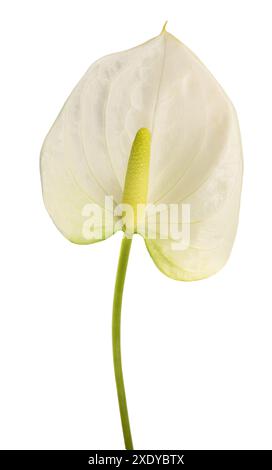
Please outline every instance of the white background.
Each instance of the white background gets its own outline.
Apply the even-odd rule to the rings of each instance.
[[[32,0],[1,2],[0,20],[1,68],[0,80],[1,148],[0,190],[1,194],[1,224],[0,403],[0,447],[5,449],[119,449],[123,447],[111,356],[111,305],[121,234],[93,246],[77,246],[66,241],[54,227],[42,203],[39,172],[39,152],[43,139],[69,93],[91,63],[103,55],[135,46],[159,33],[165,20],[169,20],[168,29],[192,49],[212,72],[232,99],[239,115],[244,151],[245,169],[239,230],[230,260],[221,272],[207,280],[191,283],[173,281],[159,272],[146,251],[143,240],[136,236],[132,248],[124,297],[122,330],[124,371],[135,449],[272,449],[272,405],[271,212],[272,182],[271,123],[272,90],[271,49],[271,1],[212,0],[136,1]]]

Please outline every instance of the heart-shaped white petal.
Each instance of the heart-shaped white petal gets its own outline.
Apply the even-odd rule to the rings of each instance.
[[[41,155],[41,170],[45,205],[58,228],[67,238],[76,243],[90,243],[95,239],[86,239],[83,228],[88,211],[88,204],[94,203],[109,215],[117,204],[122,202],[125,178],[131,147],[137,131],[142,127],[150,130],[152,139],[148,193],[148,202],[154,204],[179,204],[180,213],[177,226],[184,227],[181,217],[183,204],[190,204],[191,211],[190,232],[190,242],[186,249],[176,249],[170,233],[167,239],[146,240],[146,245],[157,266],[166,274],[176,279],[193,280],[206,277],[220,269],[228,258],[236,232],[238,217],[242,175],[242,155],[238,124],[234,108],[220,86],[203,65],[184,45],[164,30],[161,35],[133,49],[105,57],[93,64],[71,94],[45,140]],[[98,232],[102,223],[105,230],[95,238],[102,239],[112,233],[112,227],[108,221],[112,217],[104,217],[93,221],[93,232]],[[113,196],[114,201],[113,208],[105,208],[105,196]],[[122,218],[116,214],[115,221]]]

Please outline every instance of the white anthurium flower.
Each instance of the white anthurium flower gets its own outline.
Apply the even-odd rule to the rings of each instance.
[[[237,228],[242,178],[242,152],[237,116],[232,104],[220,86],[203,64],[186,46],[164,29],[160,35],[135,48],[101,58],[91,66],[70,95],[45,140],[41,154],[41,171],[44,201],[48,211],[59,230],[73,243],[86,244],[105,239],[118,230],[123,230],[129,238],[134,232],[143,235],[148,250],[158,268],[171,278],[187,281],[196,280],[210,276],[222,267],[230,254]],[[128,258],[130,244],[124,256]]]
[[[115,216],[112,231],[111,211],[123,201],[124,186],[130,152],[137,131],[142,128],[149,129],[151,136],[151,150],[149,170],[147,204],[178,204],[181,210],[184,204],[190,204],[190,242],[186,250],[173,249],[171,234],[168,239],[160,239],[158,231],[156,239],[146,239],[146,245],[157,266],[168,276],[182,280],[195,280],[209,276],[222,267],[229,256],[237,226],[242,175],[242,155],[238,123],[234,108],[220,86],[194,54],[178,40],[164,29],[159,36],[133,49],[104,57],[92,65],[69,97],[44,142],[41,157],[41,170],[45,205],[58,228],[73,243],[90,243],[106,237],[123,226],[115,223],[121,216]],[[87,229],[93,202],[101,208],[103,229],[101,236],[87,236],[83,228]],[[105,208],[105,196],[113,196],[113,208]],[[102,228],[98,217],[93,229],[95,235]]]

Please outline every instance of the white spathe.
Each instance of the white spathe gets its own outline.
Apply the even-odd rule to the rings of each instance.
[[[95,203],[104,208],[105,196],[113,196],[115,205],[121,203],[128,159],[135,135],[140,128],[149,128],[152,137],[148,199],[153,204],[170,203],[191,204],[190,244],[186,250],[173,250],[173,239],[146,240],[147,247],[158,268],[172,278],[183,280],[195,280],[207,277],[220,269],[226,261],[230,253],[237,228],[242,178],[242,154],[238,121],[232,104],[218,83],[195,55],[173,36],[164,30],[159,36],[133,49],[104,57],[93,64],[70,95],[45,140],[41,154],[41,171],[44,201],[48,211],[59,230],[71,241],[77,243],[91,243],[82,234],[83,219],[82,211],[86,204]]]

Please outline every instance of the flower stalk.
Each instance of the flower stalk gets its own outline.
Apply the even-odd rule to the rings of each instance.
[[[120,414],[122,426],[125,445],[126,450],[133,450],[133,445],[128,412],[125,389],[122,368],[121,345],[121,313],[123,292],[128,262],[132,240],[124,235],[121,246],[117,271],[114,294],[112,322],[112,335],[113,357],[115,378],[118,398]]]

